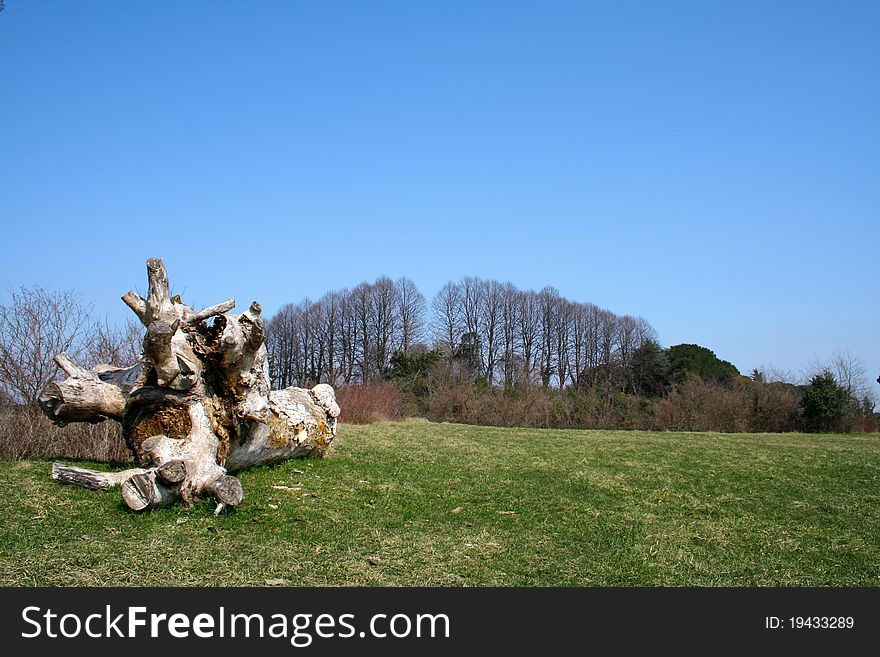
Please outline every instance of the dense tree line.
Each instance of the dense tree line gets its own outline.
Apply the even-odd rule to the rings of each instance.
[[[325,382],[332,385],[376,382],[388,379],[395,354],[412,355],[431,349],[437,351],[451,381],[480,381],[487,385],[509,387],[530,383],[556,387],[575,386],[601,387],[609,394],[622,384],[639,393],[643,376],[637,354],[646,341],[656,341],[656,332],[643,317],[620,316],[591,304],[570,301],[548,286],[539,292],[520,290],[510,283],[469,277],[444,285],[432,301],[433,320],[429,322],[427,301],[410,280],[381,278],[372,284],[363,283],[352,289],[328,293],[319,300],[286,305],[270,320],[268,346],[273,364],[272,377],[277,386]]]
[[[271,376],[274,387],[303,386],[323,382],[335,386],[344,384],[377,382],[386,379],[394,353],[406,353],[426,338],[426,300],[411,280],[402,277],[396,281],[383,277],[372,283],[363,283],[350,290],[330,292],[317,301],[308,300],[283,306],[269,321],[267,343],[271,366]]]
[[[510,283],[467,277],[459,281],[445,284],[434,298],[434,346],[441,354],[451,376],[457,379],[469,378],[505,387],[534,383],[547,387],[584,386],[613,388],[616,377],[631,377],[632,355],[648,340],[656,340],[656,331],[641,317],[618,316],[593,304],[573,302],[561,296],[555,288],[547,287],[539,292],[519,290]]]

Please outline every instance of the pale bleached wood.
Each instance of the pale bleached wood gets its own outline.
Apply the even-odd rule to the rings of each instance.
[[[58,422],[114,419],[122,421],[124,438],[142,467],[121,473],[100,473],[57,465],[58,479],[91,487],[120,485],[124,502],[134,510],[148,510],[180,500],[189,505],[198,497],[213,497],[217,502],[216,512],[239,505],[245,497],[241,482],[229,473],[255,465],[274,463],[290,458],[325,455],[331,447],[340,410],[331,387],[323,383],[310,390],[297,388],[271,392],[261,304],[254,302],[241,314],[229,314],[236,303],[231,299],[195,312],[177,296],[171,297],[166,267],[160,258],[147,260],[149,290],[146,300],[131,291],[122,298],[148,329],[144,341],[143,362],[127,369],[102,366],[89,371],[65,355],[59,355],[59,363],[69,379],[46,387],[44,411]],[[211,325],[203,321],[215,317]]]
[[[236,303],[234,298],[230,299],[215,305],[207,307],[199,311],[193,313],[184,319],[189,323],[194,324],[205,320],[215,316],[223,314],[235,308]]]
[[[135,474],[124,481],[121,486],[122,497],[127,506],[136,512],[169,505],[176,501],[179,497],[174,488],[165,485],[157,478],[155,469]]]
[[[60,368],[70,377],[86,379],[98,379],[96,374],[80,366],[67,354],[63,352],[56,355],[53,359]]]
[[[65,373],[69,375],[68,379],[48,384],[38,397],[38,403],[47,416],[57,424],[63,425],[70,422],[98,422],[108,419],[120,420],[123,416],[128,394],[140,370],[140,364],[125,369],[100,366],[94,371],[83,368],[64,352],[56,356],[55,360]]]
[[[337,418],[340,414],[340,408],[337,403],[335,397],[335,393],[332,387],[327,384],[318,384],[311,389],[311,394],[317,404],[325,410],[330,417]]]
[[[167,272],[163,260],[156,258],[147,259],[148,292],[145,317],[147,326],[157,321],[171,322],[180,319],[178,310],[172,302],[170,295],[170,289]]]
[[[186,468],[186,462],[182,460],[169,460],[156,467],[157,478],[164,483],[169,484],[180,484],[185,480],[187,471]]]
[[[74,484],[93,489],[108,489],[119,485],[135,475],[144,474],[147,470],[140,468],[130,469],[118,472],[105,472],[70,466],[59,463],[53,463],[51,471],[51,478],[62,483]]]
[[[220,500],[230,506],[236,505],[242,499],[226,492],[233,486],[229,482],[217,483],[227,476],[227,470],[217,462],[221,440],[213,430],[211,419],[202,400],[196,398],[188,403],[187,410],[190,428],[186,436],[179,438],[157,435],[143,440],[140,445],[146,465],[153,464],[146,471],[135,476],[123,488],[123,500],[134,510],[142,510],[166,505],[178,497],[187,503],[200,496],[227,496]],[[171,462],[180,464],[185,475],[178,481],[169,481],[162,471]]]
[[[179,322],[172,324],[166,321],[158,320],[151,323],[148,327],[144,342],[144,355],[153,367],[157,375],[157,384],[162,387],[170,384],[180,373],[180,367],[172,346],[172,340],[178,328]]]
[[[310,390],[296,387],[291,387],[283,390],[270,392],[268,408],[270,415],[267,421],[254,423],[245,441],[233,445],[225,464],[229,471],[234,472],[258,465],[277,463],[288,459],[311,456],[318,457],[324,456],[329,450],[336,433],[336,419],[330,416],[316,401]]]
[[[146,325],[146,301],[133,290],[129,290],[122,298],[122,299],[136,315],[142,324]]]
[[[132,366],[124,368],[102,364],[98,365],[92,370],[102,382],[113,385],[119,388],[127,395],[137,384],[138,378],[141,374],[143,369],[140,362]]]

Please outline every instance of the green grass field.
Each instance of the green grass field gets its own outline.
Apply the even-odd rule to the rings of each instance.
[[[49,479],[49,461],[0,462],[0,585],[263,585],[278,578],[292,585],[585,586],[807,586],[880,586],[880,437],[873,435],[744,435],[509,429],[411,422],[342,427],[332,458],[291,462],[241,473],[247,497],[238,510],[215,517],[207,501],[187,511],[174,507],[138,515],[123,508],[118,491],[97,492],[56,484]]]

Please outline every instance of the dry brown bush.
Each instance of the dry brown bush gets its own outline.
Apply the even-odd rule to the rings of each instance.
[[[121,438],[120,424],[110,421],[97,424],[77,423],[61,428],[54,425],[37,409],[4,403],[0,408],[0,459],[64,458],[103,461],[129,462],[133,457]]]
[[[563,426],[566,413],[564,392],[548,389],[535,385],[522,386],[505,390],[499,388],[481,389],[467,383],[449,386],[436,384],[431,392],[427,406],[427,418],[436,421],[445,421],[494,426],[544,428]]]
[[[405,405],[403,397],[395,385],[390,382],[362,385],[351,385],[339,387],[336,391],[337,400],[341,410],[340,421],[345,423],[364,424],[380,421],[398,421],[405,418]]]
[[[744,432],[750,431],[750,421],[753,404],[752,396],[743,384],[737,383],[729,388],[704,382],[697,375],[691,375],[688,379],[654,406],[654,415],[657,428],[662,430],[683,431]]]
[[[857,416],[853,422],[853,431],[865,433],[871,433],[880,431],[880,417],[875,412],[874,414]]]
[[[564,404],[560,402],[561,395],[537,385],[522,385],[506,394],[501,393],[497,394],[498,413],[502,414],[507,420],[507,426],[520,426],[534,428],[550,428],[557,424],[564,425],[567,413]]]
[[[764,384],[754,382],[751,386],[754,403],[750,430],[760,432],[781,432],[798,430],[801,411],[800,407],[801,395],[797,387],[786,383],[773,382]]]
[[[466,384],[449,386],[443,385],[436,386],[432,389],[428,401],[428,418],[434,421],[443,421],[467,423],[476,423],[476,413],[477,401],[475,387]]]

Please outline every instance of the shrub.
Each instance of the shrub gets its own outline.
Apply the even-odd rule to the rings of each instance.
[[[800,419],[800,406],[801,394],[797,386],[783,382],[764,383],[756,381],[750,384],[754,402],[750,430],[760,432],[777,432],[794,431],[799,427]]]
[[[364,424],[380,421],[398,421],[405,418],[403,398],[396,386],[390,382],[362,385],[351,385],[340,387],[336,390],[337,400],[341,410],[340,422],[356,424]]]
[[[427,400],[427,414],[429,419],[436,421],[443,421],[469,423],[477,423],[476,410],[478,406],[474,387],[467,383],[451,385],[441,384],[433,387]]]
[[[670,394],[656,404],[654,411],[657,429],[685,431],[741,432],[749,430],[749,424],[753,402],[744,385],[740,381],[730,388],[706,383],[697,376],[692,374]]]
[[[120,424],[110,420],[97,424],[75,423],[62,428],[53,425],[39,409],[6,403],[0,406],[0,459],[53,458],[67,458],[122,462],[130,462],[134,457],[122,441]]]
[[[858,402],[852,398],[845,388],[838,383],[831,371],[826,369],[812,377],[811,381],[804,389],[801,404],[803,411],[804,428],[808,431],[826,432],[831,431],[852,431],[854,420],[859,414]]]

